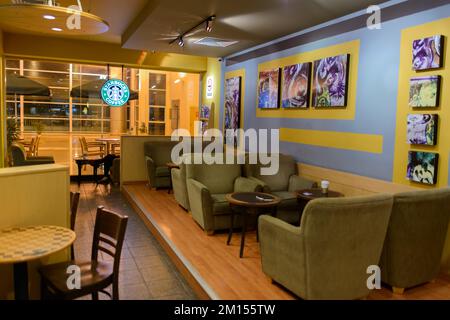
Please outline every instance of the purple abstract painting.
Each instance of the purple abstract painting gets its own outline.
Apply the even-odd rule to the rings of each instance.
[[[330,57],[314,61],[312,100],[313,100],[313,107],[342,107],[346,106],[347,93],[348,71],[349,55],[340,55],[338,56]]]
[[[225,116],[224,123],[225,129],[239,129],[240,121],[240,106],[241,94],[240,90],[241,84],[241,77],[233,77],[235,78],[226,79],[225,84]]]
[[[305,108],[309,106],[309,93],[310,77],[311,63],[305,63],[301,64],[297,64],[284,67],[283,72],[282,97],[282,108]]]
[[[413,70],[424,70],[440,68],[442,65],[442,58],[443,36],[439,35],[430,37],[416,40],[413,41],[413,60],[412,62],[413,66]]]

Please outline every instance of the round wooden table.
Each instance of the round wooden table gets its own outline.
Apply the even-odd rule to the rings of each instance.
[[[74,232],[67,228],[56,226],[32,226],[28,227],[20,227],[0,230],[0,264],[13,264],[14,268],[14,278],[15,300],[29,300],[28,283],[28,262],[45,257],[69,247],[75,240],[76,236]]]
[[[299,224],[300,224],[302,213],[304,208],[309,201],[322,198],[330,198],[345,197],[342,193],[334,191],[328,190],[328,193],[326,194],[323,193],[321,188],[314,188],[312,189],[305,189],[299,190],[295,192],[297,197],[298,202],[300,211],[300,217]]]
[[[240,258],[244,257],[243,256],[245,241],[245,237],[248,217],[251,215],[256,215],[257,219],[261,214],[268,213],[275,217],[277,207],[281,200],[281,199],[271,194],[256,192],[238,192],[226,195],[226,199],[229,203],[231,208],[231,217],[229,233],[227,241],[227,245],[229,245],[231,240],[233,231],[235,214],[242,214],[243,217],[242,222],[242,231],[240,249]],[[259,240],[258,227],[257,229],[257,240]],[[240,208],[244,210],[236,210],[236,208]]]
[[[98,142],[102,142],[106,143],[106,150],[107,154],[111,154],[111,146],[112,144],[116,144],[120,143],[120,139],[118,138],[96,138],[98,139],[94,139]]]

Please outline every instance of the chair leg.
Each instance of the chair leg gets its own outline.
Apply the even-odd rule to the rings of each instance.
[[[404,288],[392,287],[392,290],[394,294],[403,295],[405,289]]]
[[[117,280],[113,282],[112,289],[112,299],[115,300],[119,300],[119,289],[118,280]]]
[[[92,292],[92,300],[99,300],[99,296],[98,292],[94,292],[93,294]]]

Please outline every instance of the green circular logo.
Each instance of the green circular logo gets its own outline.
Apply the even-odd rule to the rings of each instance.
[[[124,82],[120,80],[116,79],[109,80],[102,86],[101,93],[102,100],[108,105],[114,107],[118,107],[122,106],[126,104],[130,98],[130,91],[128,85]]]

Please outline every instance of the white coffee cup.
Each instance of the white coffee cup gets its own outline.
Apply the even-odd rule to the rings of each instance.
[[[326,180],[322,180],[324,181],[321,181],[321,185],[322,191],[323,194],[327,194],[328,192],[329,187],[330,183],[330,182]]]

